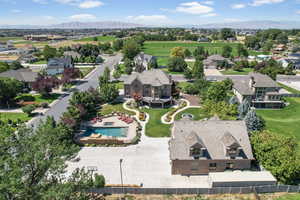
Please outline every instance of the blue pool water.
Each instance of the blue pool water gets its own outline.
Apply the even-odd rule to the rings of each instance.
[[[84,136],[88,137],[89,136],[92,134],[100,134],[106,136],[121,137],[125,137],[127,136],[127,132],[128,128],[116,127],[90,127],[85,131]]]

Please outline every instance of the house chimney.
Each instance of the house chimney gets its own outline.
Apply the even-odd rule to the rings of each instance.
[[[252,90],[253,89],[255,82],[255,80],[253,76],[250,77],[249,86]]]

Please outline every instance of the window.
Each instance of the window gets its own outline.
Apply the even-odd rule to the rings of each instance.
[[[234,167],[234,163],[226,163],[226,169],[233,169]]]
[[[217,164],[215,163],[209,163],[209,170],[216,170],[217,166]]]
[[[192,162],[191,165],[191,170],[195,171],[198,170],[198,163],[196,162]]]

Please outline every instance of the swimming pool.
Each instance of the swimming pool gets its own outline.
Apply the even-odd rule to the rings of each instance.
[[[128,128],[120,127],[88,127],[84,134],[85,137],[91,136],[89,135],[94,134],[100,134],[105,136],[122,137],[127,137]]]

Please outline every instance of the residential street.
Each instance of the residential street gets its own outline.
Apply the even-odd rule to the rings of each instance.
[[[78,90],[83,91],[87,90],[88,88],[92,87],[96,88],[98,84],[98,77],[103,74],[105,67],[109,67],[111,71],[115,65],[121,60],[122,57],[119,53],[118,55],[105,58],[105,63],[98,66],[97,66],[95,71],[86,79],[87,82],[81,84],[76,87]],[[70,94],[62,98],[42,116],[37,117],[30,121],[29,124],[30,125],[36,128],[40,121],[45,119],[49,116],[53,116],[55,120],[59,120],[61,116],[66,110],[68,106],[69,102],[70,97],[71,99],[72,93],[70,93]]]

